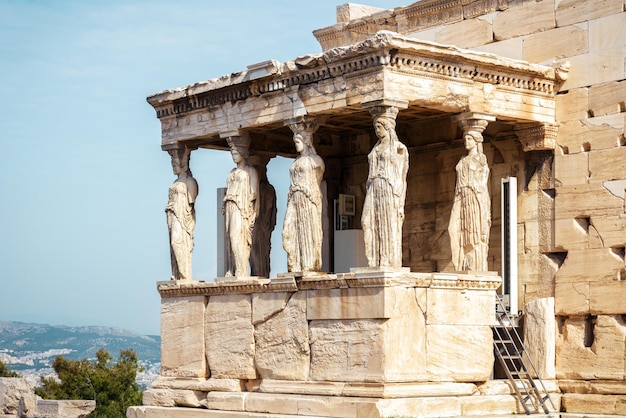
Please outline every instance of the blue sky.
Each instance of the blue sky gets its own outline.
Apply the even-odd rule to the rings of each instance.
[[[169,248],[164,210],[169,185],[174,179],[168,154],[160,150],[160,124],[145,98],[151,94],[245,69],[247,65],[271,59],[287,61],[303,54],[322,52],[311,31],[335,24],[336,0],[208,1],[131,0],[127,1],[0,0],[0,143],[4,174],[0,179],[0,233],[1,245],[0,320],[70,325],[101,325],[121,327],[144,334],[159,334],[160,301],[155,282],[170,278]],[[194,252],[194,278],[209,281],[215,277],[215,196],[217,187],[223,187],[232,163],[227,153],[203,150],[192,153],[191,167],[200,187],[197,205],[196,245]],[[279,221],[284,215],[288,159],[270,162],[269,175],[279,194]],[[273,274],[287,270],[278,225],[273,236]],[[358,3],[388,8],[404,5],[387,0],[365,0]]]

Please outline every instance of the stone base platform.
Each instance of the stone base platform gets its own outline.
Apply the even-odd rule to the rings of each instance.
[[[213,391],[208,393],[181,389],[149,389],[144,396],[144,406],[128,408],[127,418],[167,418],[171,417],[192,418],[227,417],[392,417],[464,417],[508,416],[525,413],[513,395],[508,381],[494,380],[479,385],[467,383],[386,384],[354,385],[338,385],[331,382],[321,382],[317,385],[311,385],[306,382],[292,382],[291,391],[283,382],[269,381],[258,382],[249,388],[256,391],[240,392]],[[560,409],[560,397],[556,381],[544,381],[557,410]],[[327,395],[306,394],[308,393],[326,391]],[[299,393],[278,393],[281,387],[286,391]],[[559,417],[557,412],[548,416]],[[167,399],[166,405],[160,402]]]

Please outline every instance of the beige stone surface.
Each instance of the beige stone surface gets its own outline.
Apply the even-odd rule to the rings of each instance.
[[[591,222],[595,217],[615,216],[623,212],[624,202],[622,198],[614,195],[600,182],[594,183],[559,187],[555,202],[555,219],[568,219],[589,218]]]
[[[584,28],[576,26],[565,26],[533,34],[524,39],[523,44],[523,59],[532,62],[549,64],[552,60],[570,57],[588,53],[589,51],[588,31]]]
[[[469,290],[460,292],[456,289],[434,289],[432,288],[427,290],[427,325],[481,325],[490,326],[495,324],[494,305],[495,307],[495,292],[475,291]]]
[[[624,260],[616,255],[610,248],[600,248],[598,249],[574,250],[569,250],[565,261],[556,274],[556,279],[557,283],[572,282],[610,282],[618,279],[620,272],[624,267]]]
[[[559,388],[565,393],[592,394],[596,394],[609,395],[613,394],[622,395],[626,395],[626,381],[594,381],[566,380],[564,379],[559,381]]]
[[[561,151],[565,154],[573,154],[583,152],[587,150],[595,151],[605,149],[612,149],[616,147],[623,132],[624,131],[605,124],[598,126],[589,122],[588,120],[573,120],[562,123],[557,134],[557,143]]]
[[[494,42],[472,48],[474,50],[482,52],[489,53],[508,58],[522,60],[523,58],[523,42],[527,35]]]
[[[291,292],[266,292],[262,293],[256,293],[252,295],[252,323],[255,325],[268,319],[284,309],[286,305],[293,293]]]
[[[435,381],[478,382],[488,379],[493,369],[494,360],[492,331],[490,327],[472,326],[440,325],[428,325],[427,330],[427,340],[426,344],[428,380]]]
[[[555,118],[560,123],[573,120],[582,120],[586,119],[588,115],[588,111],[591,107],[589,100],[589,89],[585,87],[572,89],[563,94],[556,95],[556,113]]]
[[[143,392],[143,399],[142,404],[148,406],[156,406],[169,407],[178,406],[195,408],[202,406],[201,401],[205,399],[206,396],[204,392],[179,389],[148,389]]]
[[[435,37],[435,41],[444,44],[455,45],[462,48],[470,48],[490,43],[493,41],[493,35],[491,23],[481,19],[467,19],[460,22],[454,23],[447,25],[437,32]]]
[[[626,361],[626,324],[621,316],[598,315],[595,319],[585,319],[585,317],[572,317],[560,319],[556,350],[556,361],[557,379],[589,379],[624,380]]]
[[[336,19],[337,23],[345,23],[385,10],[381,8],[358,4],[350,3],[345,3],[337,6],[336,11]]]
[[[494,40],[502,40],[535,33],[556,27],[554,4],[552,1],[542,1],[529,3],[507,9],[495,15],[493,22]],[[518,24],[523,21],[525,24]]]
[[[626,396],[622,395],[610,395],[588,394],[563,394],[562,402],[564,410],[568,413],[585,413],[592,412],[599,415],[606,416],[622,416],[626,414]]]
[[[590,86],[602,83],[620,80],[624,79],[624,47],[617,47],[588,53],[567,58],[571,66],[567,81],[561,87],[560,91],[570,90],[574,88]]]
[[[590,286],[589,282],[560,282],[555,285],[555,297],[556,301],[555,306],[555,311],[557,315],[562,315],[566,316],[573,315],[585,315],[590,313]]]
[[[621,315],[626,314],[626,281],[622,280],[606,283],[598,284],[594,283],[590,285],[589,293],[590,305],[590,313],[598,315]]]
[[[554,379],[556,375],[555,362],[556,327],[555,314],[554,298],[542,298],[525,304],[524,309],[524,317],[523,340],[526,351],[537,373],[533,375],[543,379]],[[532,366],[528,363],[527,370],[533,370]]]
[[[591,51],[601,50],[626,45],[626,13],[621,13],[589,21],[589,47]]]
[[[554,160],[554,166],[555,184],[560,187],[561,186],[581,185],[587,183],[589,179],[589,159],[590,153],[585,152],[559,155],[555,155]]]
[[[206,399],[206,407],[210,409],[214,409],[228,411],[245,411],[245,403],[248,396],[249,392],[234,393],[226,392],[213,391],[208,393]]]
[[[151,387],[153,389],[182,389],[196,391],[230,391],[234,392],[243,390],[244,386],[242,381],[238,379],[221,379],[211,378],[207,379],[203,378],[174,378],[159,376],[153,383]]]
[[[311,360],[310,378],[314,380],[331,381],[371,381],[375,382],[380,380],[383,373],[383,356],[382,349],[384,342],[384,331],[383,324],[386,320],[373,319],[365,320],[315,320],[310,322]]]
[[[304,292],[297,292],[291,297],[283,310],[277,313],[263,322],[257,324],[254,331],[255,351],[254,363],[260,378],[295,380],[307,380],[309,376],[310,360],[309,338],[307,316],[307,299]]]
[[[556,20],[559,27],[594,19],[622,12],[623,8],[623,0],[561,0],[556,2]]]
[[[254,361],[255,350],[254,339],[254,328],[252,324],[252,310],[251,295],[221,295],[209,297],[205,317],[205,334],[206,354],[211,376],[217,378],[253,379],[257,377]]]
[[[611,149],[601,150],[590,153],[589,162],[590,182],[601,182],[613,180],[622,180],[626,178],[626,147],[616,147]]]
[[[621,112],[625,105],[626,99],[626,81],[615,81],[596,85],[589,87],[589,110],[594,116],[599,116],[603,113],[610,113],[606,110],[612,107],[617,107]]]
[[[27,395],[33,391],[24,378],[16,378],[0,377],[0,413],[7,415],[17,415],[19,404],[21,398]]]
[[[207,370],[203,341],[204,331],[203,322],[205,307],[205,296],[187,296],[178,298],[162,298],[161,303],[161,375],[177,377],[207,377]]]

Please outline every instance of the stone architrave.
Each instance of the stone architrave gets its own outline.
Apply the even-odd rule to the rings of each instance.
[[[313,144],[313,135],[319,126],[315,118],[305,117],[290,119],[285,122],[293,132],[293,139],[296,150],[299,154],[290,168],[290,185],[282,235],[284,248],[288,256],[288,272],[321,272],[322,262],[323,229],[322,220],[323,199],[320,185],[323,178],[325,167],[323,160],[317,154]]]
[[[169,233],[172,274],[171,280],[192,280],[192,252],[194,245],[193,237],[196,220],[194,204],[198,194],[198,185],[189,168],[190,149],[184,146],[169,150],[173,171],[177,178],[169,188],[167,205],[165,209]]]
[[[227,141],[230,147],[232,158],[236,166],[229,174],[227,178],[227,188],[223,203],[222,210],[225,218],[226,240],[226,277],[237,276],[248,276],[248,265],[252,243],[252,235],[257,216],[259,212],[259,201],[258,197],[259,183],[257,171],[249,162],[249,149],[250,140],[249,135],[237,135],[227,136]]]
[[[259,176],[259,190],[258,194],[259,206],[259,210],[252,234],[252,246],[250,256],[250,268],[252,276],[270,277],[270,265],[271,235],[275,227],[277,210],[276,203],[276,193],[275,189],[269,182],[267,175],[267,165],[269,161],[269,157],[255,155],[250,158],[251,163],[256,170]]]
[[[462,115],[457,119],[463,131],[464,141],[468,154],[460,159],[456,167],[456,182],[454,199],[448,229],[451,243],[452,259],[456,271],[488,271],[488,264],[489,238],[491,223],[491,205],[488,184],[490,170],[482,146],[483,139],[482,133],[490,120],[496,120],[493,116],[472,113]]]
[[[361,220],[364,235],[365,251],[369,267],[385,267],[398,268],[402,267],[402,228],[404,217],[404,207],[406,195],[406,182],[409,165],[409,158],[408,149],[398,138],[395,130],[398,107],[385,105],[376,105],[369,108],[373,121],[374,127],[378,140],[368,156],[369,172],[366,187],[366,195]]]

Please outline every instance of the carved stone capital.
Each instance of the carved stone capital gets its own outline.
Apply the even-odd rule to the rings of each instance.
[[[294,134],[299,133],[303,133],[307,134],[312,135],[316,132],[319,127],[320,122],[318,118],[308,115],[300,116],[289,118],[284,121],[284,125],[290,128]]]
[[[237,130],[236,131],[232,131],[220,133],[220,138],[225,138],[228,144],[231,149],[236,148],[248,150],[250,143],[250,137],[248,133],[249,132]]]
[[[542,150],[554,150],[556,146],[556,139],[558,131],[558,125],[552,124],[523,124],[515,127],[515,133],[520,141],[524,152]]]
[[[463,130],[464,133],[471,131],[482,133],[486,128],[489,122],[493,122],[497,119],[494,115],[472,112],[468,112],[456,116],[453,118],[459,125]]]

